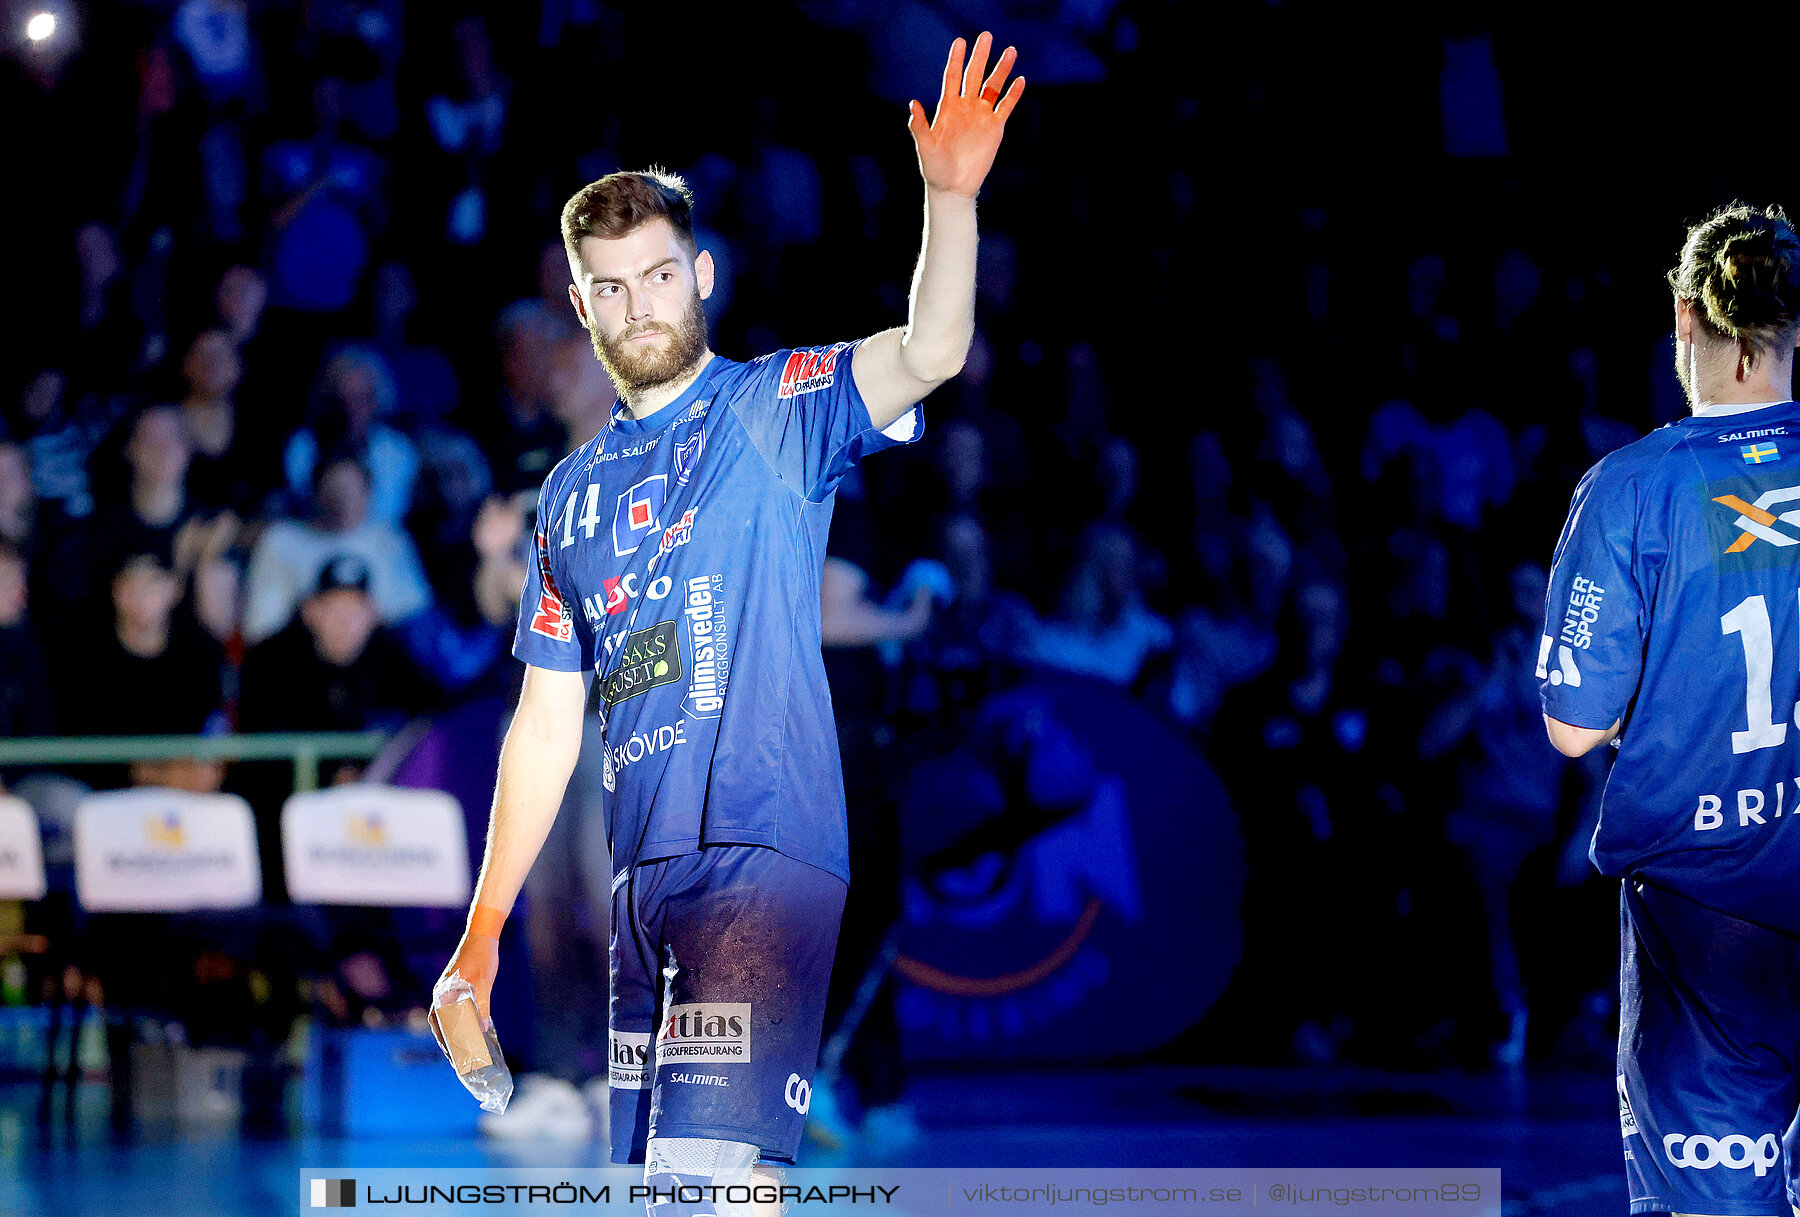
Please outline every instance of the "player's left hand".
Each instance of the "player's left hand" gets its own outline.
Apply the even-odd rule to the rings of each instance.
[[[984,31],[976,40],[965,69],[965,42],[960,37],[953,42],[943,79],[936,115],[928,122],[921,102],[911,101],[908,127],[914,139],[922,174],[929,188],[974,198],[991,167],[1001,141],[1006,120],[1022,96],[1026,81],[1019,76],[1008,89],[1004,86],[1018,55],[1012,46],[1005,49],[990,75],[983,80],[992,43],[992,36]]]

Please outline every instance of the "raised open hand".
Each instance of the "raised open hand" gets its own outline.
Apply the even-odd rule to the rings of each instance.
[[[983,81],[993,37],[984,31],[976,40],[965,70],[965,40],[954,40],[943,77],[942,89],[935,116],[927,123],[923,105],[915,99],[910,104],[909,129],[914,139],[922,174],[929,188],[973,198],[990,170],[1008,117],[1024,92],[1025,79],[1019,76],[1008,89],[1004,87],[1016,59],[1016,49],[1007,47],[989,76]]]

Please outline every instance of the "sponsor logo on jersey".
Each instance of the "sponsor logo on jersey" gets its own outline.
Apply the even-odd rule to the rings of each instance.
[[[658,446],[662,438],[661,434],[657,434],[632,445],[618,449],[604,450],[598,453],[589,464],[604,463],[624,458],[640,456],[653,450]]]
[[[667,474],[656,474],[645,478],[618,496],[613,527],[613,540],[616,556],[624,557],[634,553],[655,527],[666,500]]]
[[[614,616],[626,613],[632,600],[639,596],[640,581],[637,572],[628,572],[621,576],[604,579],[601,597],[585,597],[583,601],[584,614],[590,622],[599,623],[603,616]],[[643,589],[643,598],[653,601],[667,599],[674,586],[671,576],[664,575],[650,581]],[[610,641],[606,649],[611,650]]]
[[[784,1089],[784,1102],[791,1108],[804,1115],[809,1111],[811,1091],[809,1081],[801,1078],[798,1074],[790,1074]]]
[[[540,529],[536,534],[536,548],[540,579],[540,595],[538,608],[530,623],[529,630],[557,641],[566,642],[572,638],[572,613],[562,597],[551,572],[545,534]]]
[[[1800,500],[1800,486],[1786,486],[1764,492],[1752,503],[1734,494],[1714,496],[1711,501],[1739,514],[1732,523],[1742,533],[1724,550],[1728,554],[1745,552],[1760,539],[1783,549],[1800,543],[1800,538],[1775,526],[1781,523],[1800,530],[1800,510],[1791,510],[1776,514],[1771,508]]]
[[[634,732],[622,743],[607,745],[608,771],[616,773],[650,756],[665,753],[672,748],[685,745],[685,720],[678,720],[673,724],[668,724],[646,731]]]
[[[1597,621],[1606,590],[1577,573],[1565,611],[1565,618],[1560,637],[1562,643],[1577,649],[1590,649],[1594,625]]]
[[[723,576],[714,574],[690,578],[684,585],[683,617],[688,635],[692,669],[689,688],[683,703],[684,712],[695,719],[714,719],[721,715],[730,669],[729,646],[722,602]]]
[[[1755,429],[1729,433],[1716,437],[1716,443],[1726,443],[1751,441],[1771,436],[1779,436],[1788,434],[1788,429],[1784,426],[1771,428]]]
[[[1740,450],[1743,460],[1747,463],[1762,464],[1776,461],[1780,459],[1780,453],[1776,444],[1764,442],[1741,446]]]
[[[623,1089],[648,1089],[652,1080],[647,1065],[650,1058],[650,1033],[621,1032],[609,1029],[610,1050],[609,1087]]]
[[[657,1037],[656,1059],[658,1066],[669,1061],[692,1060],[711,1060],[746,1063],[751,1061],[751,1003],[694,1003],[670,1007]]]
[[[849,343],[838,343],[825,350],[797,351],[791,353],[783,369],[777,396],[783,399],[824,389],[834,384],[836,359]]]
[[[1535,676],[1540,680],[1547,679],[1554,686],[1580,687],[1582,683],[1581,673],[1575,662],[1574,653],[1570,646],[1558,644],[1553,636],[1546,634],[1541,636],[1540,647]],[[1558,667],[1554,671],[1548,667],[1553,647],[1556,653]]]
[[[1577,572],[1573,580],[1559,636],[1542,635],[1536,673],[1538,679],[1547,679],[1552,686],[1581,687],[1581,674],[1576,662],[1575,651],[1590,649],[1593,637],[1593,626],[1598,620],[1606,589]],[[1553,670],[1548,667],[1553,645],[1558,666]]]
[[[688,508],[676,523],[663,530],[659,540],[657,552],[649,559],[649,566],[653,567],[664,556],[677,546],[687,543],[691,538],[691,530],[697,515],[697,508]]]
[[[1770,1168],[1781,1163],[1781,1150],[1778,1137],[1773,1133],[1766,1133],[1755,1139],[1742,1134],[1732,1134],[1718,1139],[1708,1136],[1671,1133],[1663,1137],[1663,1151],[1671,1165],[1681,1169],[1709,1170],[1717,1165],[1736,1170],[1754,1168],[1757,1177],[1765,1176]]]
[[[676,621],[661,621],[647,628],[629,633],[619,649],[619,666],[604,678],[602,691],[607,708],[661,685],[680,681],[684,675]]]
[[[1617,1074],[1616,1081],[1619,1104],[1619,1115],[1623,1137],[1629,1137],[1640,1132],[1628,1098],[1625,1075]]]

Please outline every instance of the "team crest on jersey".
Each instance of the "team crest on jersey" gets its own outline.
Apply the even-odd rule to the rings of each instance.
[[[667,488],[667,474],[654,474],[642,480],[618,496],[613,527],[613,542],[616,556],[625,557],[634,553],[655,527],[666,500]]]
[[[834,383],[836,358],[849,343],[838,343],[825,350],[797,351],[791,353],[784,367],[777,395],[781,399],[825,389]]]
[[[530,623],[531,631],[556,641],[567,642],[572,638],[572,612],[562,596],[551,572],[545,533],[540,529],[535,534],[536,548],[541,587],[538,607]]]
[[[704,445],[704,429],[696,426],[691,435],[674,449],[672,459],[676,475],[676,486],[686,485],[693,475]]]

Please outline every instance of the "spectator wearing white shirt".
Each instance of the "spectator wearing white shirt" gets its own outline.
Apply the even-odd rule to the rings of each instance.
[[[416,547],[408,535],[393,524],[371,518],[369,474],[353,457],[330,458],[319,470],[315,482],[316,517],[311,523],[279,520],[264,530],[252,553],[246,582],[245,639],[253,645],[285,627],[327,563],[342,555],[363,559],[369,570],[368,593],[383,625],[399,623],[430,605],[431,594]]]

